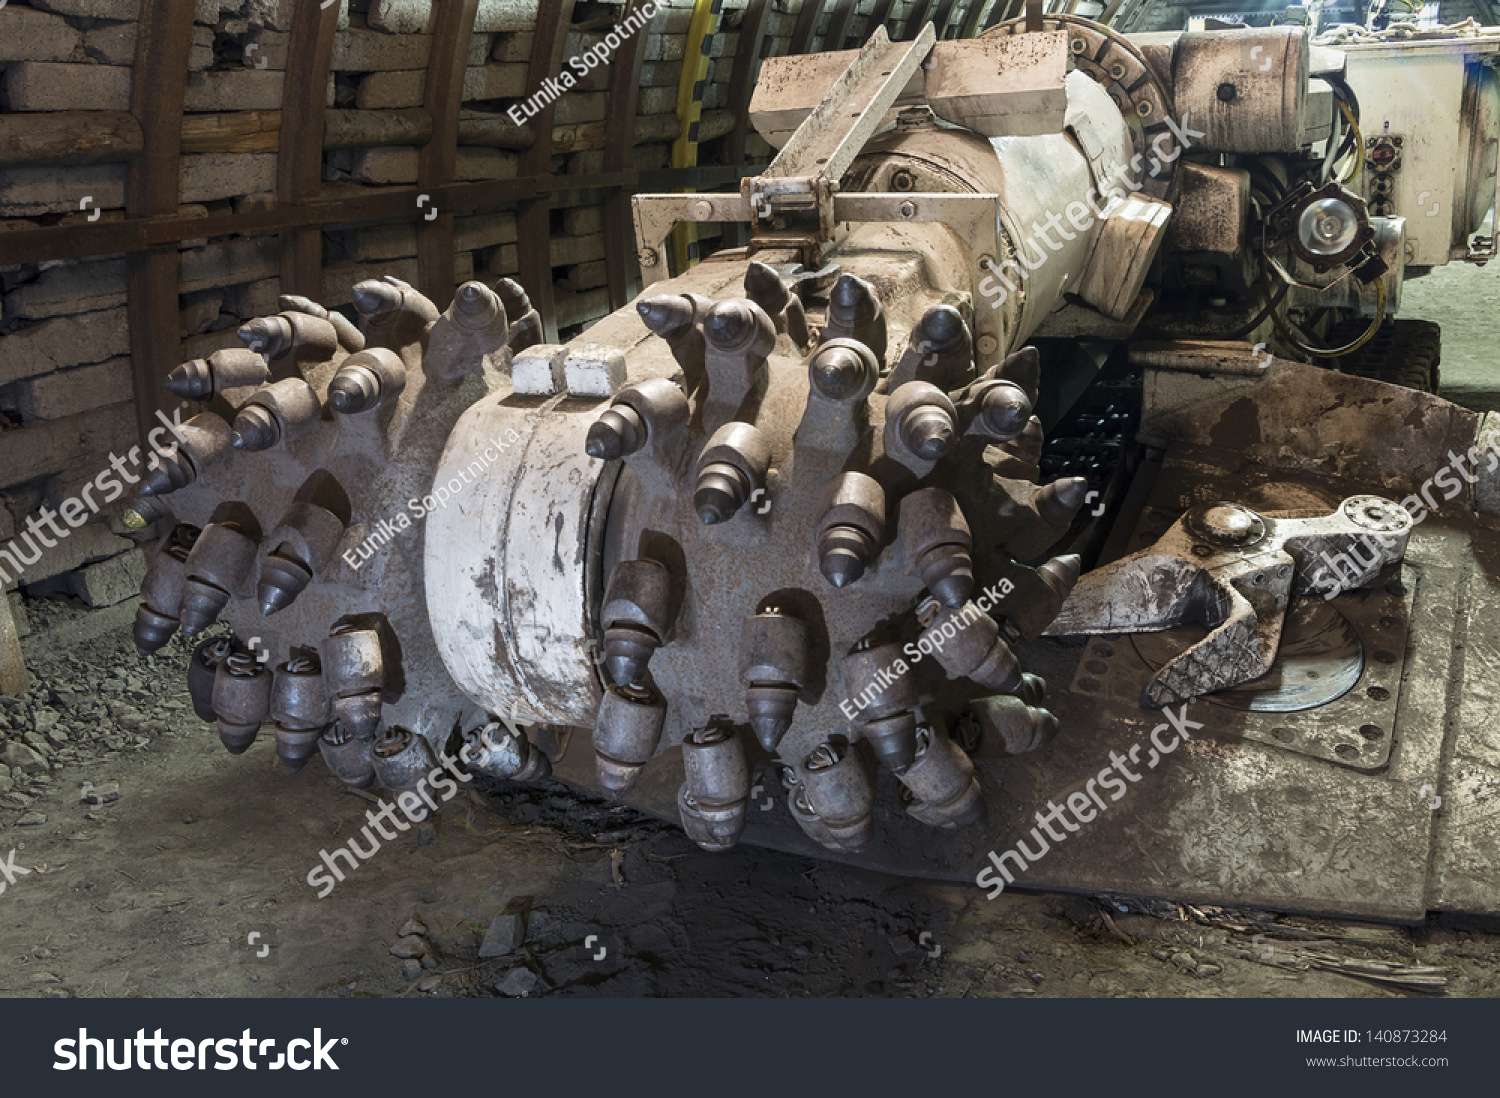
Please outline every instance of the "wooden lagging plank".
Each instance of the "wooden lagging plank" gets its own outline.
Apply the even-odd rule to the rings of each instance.
[[[423,191],[453,182],[456,173],[457,139],[466,63],[479,0],[451,0],[435,8],[436,20],[425,87],[424,107],[432,119],[432,136],[419,152],[418,187]],[[445,309],[453,297],[455,260],[453,211],[431,203],[420,201],[424,209],[413,213],[418,217],[417,259],[420,288],[439,309]]]
[[[18,697],[25,693],[29,685],[29,678],[9,598],[4,592],[0,592],[0,696]]]
[[[181,131],[195,8],[178,0],[142,0],[130,108],[142,132],[142,152],[129,165],[126,187],[126,216],[140,218],[176,215],[180,190]],[[138,430],[144,446],[164,401],[163,380],[181,358],[179,291],[180,264],[176,245],[169,248],[129,254],[126,265],[129,336]]]
[[[647,29],[641,27],[623,36],[624,40],[612,59],[607,104],[607,125],[604,153],[604,172],[626,171],[631,167],[635,127]],[[611,310],[622,307],[639,292],[640,282],[634,243],[633,225],[629,192],[622,187],[611,190],[603,205],[603,216],[606,284]],[[633,0],[622,13],[621,24],[628,28],[634,25],[646,0]]]
[[[325,102],[339,12],[337,4],[322,8],[312,0],[304,0],[294,11],[283,90],[283,103],[298,106],[278,119],[277,203],[294,206],[317,198],[321,192],[323,172]],[[289,227],[280,232],[281,259],[280,272],[282,293],[319,298],[322,293],[322,230],[316,227]]]
[[[550,255],[550,206],[546,195],[518,203],[517,212],[519,264],[522,284],[542,319],[546,342],[557,342],[558,331]],[[527,87],[535,94],[559,74],[563,63],[566,37],[575,0],[540,0],[532,55],[529,63]],[[522,155],[520,167],[522,175],[541,176],[549,172],[556,101],[549,98],[531,118],[534,141],[532,148]]]

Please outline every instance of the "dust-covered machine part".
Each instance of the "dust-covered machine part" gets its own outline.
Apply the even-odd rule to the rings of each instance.
[[[227,622],[196,649],[189,675],[195,709],[239,753],[270,723],[277,753],[293,774],[317,757],[348,785],[410,795],[453,753],[494,781],[571,781],[675,820],[706,851],[752,841],[912,875],[1417,917],[1430,907],[1500,910],[1494,882],[1476,866],[1497,825],[1468,815],[1500,769],[1467,683],[1495,650],[1481,612],[1495,589],[1479,556],[1500,505],[1494,425],[1433,396],[1358,377],[1330,332],[1382,330],[1408,276],[1449,259],[1488,259],[1495,243],[1474,237],[1494,190],[1496,39],[1444,41],[1419,58],[1452,95],[1421,109],[1459,118],[1473,154],[1445,196],[1453,215],[1414,232],[1402,173],[1425,180],[1437,151],[1410,136],[1395,164],[1380,160],[1381,110],[1414,111],[1366,90],[1411,60],[1400,48],[1346,56],[1289,27],[1129,37],[1062,14],[959,42],[891,42],[880,28],[862,49],[765,61],[750,112],[776,158],[733,193],[634,196],[643,294],[569,343],[550,346],[520,285],[465,283],[445,308],[394,277],[355,286],[356,325],[301,297],[240,331],[246,346],[178,367],[167,387],[200,408],[142,492],[165,530],[144,588],[135,637],[143,654]],[[671,274],[664,244],[681,221],[732,221],[745,243]],[[1469,460],[1453,496],[1438,477],[1459,455]],[[1416,792],[1443,789],[1440,816]]]

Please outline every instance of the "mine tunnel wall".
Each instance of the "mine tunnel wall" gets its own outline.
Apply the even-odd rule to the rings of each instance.
[[[425,0],[341,0],[336,31],[322,48],[300,44],[297,0],[13,0],[0,11],[0,231],[66,227],[80,234],[68,259],[50,238],[0,255],[0,546],[9,542],[44,505],[56,508],[141,440],[163,376],[177,363],[237,344],[238,324],[276,311],[279,293],[298,292],[331,307],[347,305],[356,282],[390,273],[441,297],[419,269],[420,210],[394,219],[387,209],[354,228],[333,223],[311,229],[312,263],[292,285],[287,229],[259,228],[290,203],[278,160],[292,156],[287,88],[318,81],[288,67],[327,65],[324,145],[300,187],[304,197],[328,200],[410,190],[417,185],[435,104],[426,104],[441,5]],[[557,71],[598,45],[627,10],[617,3],[477,0],[472,33],[457,34],[464,58],[451,180],[457,184],[563,176],[594,177],[606,171],[606,139],[622,114],[609,92],[612,67],[627,57],[624,44],[555,101],[550,158],[526,160],[539,119],[518,127],[506,112],[533,93],[538,20],[570,11]],[[609,197],[658,186],[554,192],[546,202],[490,202],[486,212],[449,218],[454,282],[516,276],[567,339],[624,302],[610,299],[609,262],[629,281],[614,297],[640,288],[627,201],[607,205]],[[780,3],[724,0],[718,32],[708,38],[697,163],[764,165],[773,153],[731,103],[733,73],[768,56],[827,49],[830,29],[852,49],[871,31],[870,13],[880,6],[896,35],[915,12],[947,19],[950,38],[995,6],[990,0],[941,4],[862,0],[847,14],[832,0]],[[689,46],[690,0],[659,0],[639,45],[633,147],[621,147],[629,171],[668,169],[678,131],[677,89]],[[146,565],[138,533],[120,522],[129,491],[27,568],[21,583],[69,589],[100,605],[132,596]],[[164,150],[150,131],[159,72],[142,88],[136,81],[143,29],[153,37],[188,34],[180,148]],[[176,274],[132,275],[132,254],[106,250],[99,234],[148,213],[245,229],[168,243]],[[177,179],[177,199],[131,195],[130,173],[154,157]],[[722,225],[698,228],[703,253],[717,246]],[[546,259],[517,226],[538,222]],[[25,629],[16,578],[0,576]],[[759,33],[742,45],[742,28],[764,7]]]

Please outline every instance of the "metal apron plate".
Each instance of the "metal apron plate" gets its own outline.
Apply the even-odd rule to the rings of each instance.
[[[1500,533],[1485,528],[1471,531],[1473,570],[1463,586],[1468,605],[1458,608],[1465,621],[1461,652],[1456,656],[1462,671],[1454,686],[1454,731],[1445,780],[1438,792],[1442,799],[1438,817],[1440,825],[1433,855],[1429,906],[1438,910],[1500,914]]]
[[[1269,727],[1248,723],[1241,732],[1246,739],[1300,753],[1363,772],[1376,772],[1387,766],[1392,748],[1411,609],[1418,580],[1415,570],[1408,568],[1378,588],[1353,591],[1331,601],[1314,596],[1293,600],[1276,665],[1261,681],[1206,696],[1202,701],[1212,706],[1265,713]],[[1201,626],[1127,637],[1092,637],[1071,686],[1075,693],[1097,696],[1101,691],[1140,692],[1139,667],[1146,666],[1148,674],[1207,632]],[[1123,648],[1129,650],[1124,666],[1112,656]],[[1257,691],[1267,678],[1277,680]]]

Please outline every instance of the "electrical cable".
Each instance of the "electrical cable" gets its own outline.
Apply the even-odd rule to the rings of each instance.
[[[1342,357],[1352,353],[1367,343],[1376,333],[1382,325],[1385,318],[1386,295],[1383,275],[1376,280],[1376,306],[1375,315],[1368,329],[1357,339],[1339,348],[1323,348],[1310,345],[1297,338],[1283,321],[1273,313],[1272,319],[1278,330],[1287,341],[1298,349],[1315,357],[1328,358]]]
[[[1354,140],[1354,152],[1353,169],[1349,175],[1338,180],[1340,185],[1347,185],[1359,177],[1363,162],[1363,150],[1364,144],[1357,120],[1346,103],[1339,99],[1338,105],[1350,127]]]
[[[1226,341],[1231,341],[1241,339],[1259,327],[1285,297],[1290,287],[1288,283],[1282,282],[1279,289],[1273,294],[1269,295],[1266,304],[1252,320],[1229,334],[1219,337]]]
[[[1330,164],[1336,164],[1352,151],[1358,151],[1362,163],[1362,138],[1358,126],[1360,111],[1357,96],[1340,73],[1329,72],[1313,74],[1317,79],[1321,79],[1329,86],[1340,109],[1349,124],[1337,151],[1331,159]],[[1357,168],[1348,178],[1354,179],[1359,172]]]

